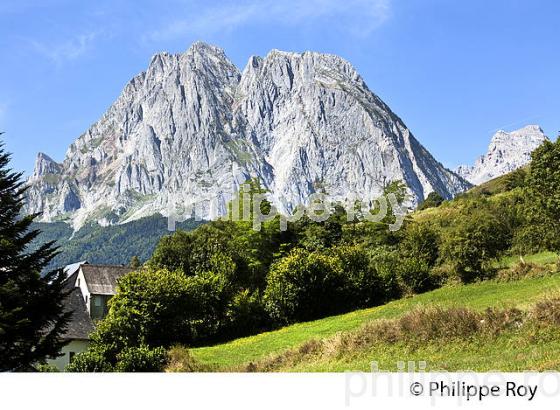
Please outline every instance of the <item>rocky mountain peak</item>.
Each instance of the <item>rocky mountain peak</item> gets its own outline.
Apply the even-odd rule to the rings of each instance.
[[[479,158],[473,166],[463,165],[457,168],[456,172],[473,184],[478,185],[492,179],[513,171],[526,165],[530,162],[532,152],[548,139],[539,125],[528,125],[520,129],[509,132],[502,130],[497,131],[492,138],[487,153]]]
[[[32,177],[36,179],[50,174],[57,175],[61,173],[62,169],[61,165],[59,164],[46,154],[40,152],[37,156],[35,163],[34,171]]]
[[[221,48],[217,46],[209,44],[200,40],[193,43],[188,49],[186,53],[188,54],[199,53],[204,55],[213,54],[221,55],[225,55],[225,51]]]
[[[514,145],[518,145],[529,144],[530,148],[536,144],[539,145],[547,139],[542,128],[538,125],[528,125],[518,130],[509,132],[502,130],[497,131],[492,138],[491,141],[490,147],[498,147],[503,144],[506,149]]]
[[[28,192],[27,211],[42,213],[42,220],[65,219],[77,227],[89,220],[120,223],[156,213],[166,215],[175,204],[199,206],[205,218],[213,218],[225,212],[227,203],[241,183],[250,178],[257,178],[270,193],[271,200],[282,212],[307,203],[309,196],[319,188],[342,200],[350,194],[370,198],[381,192],[387,183],[399,179],[409,187],[414,205],[434,190],[448,198],[467,188],[469,184],[436,161],[381,99],[370,91],[361,77],[349,62],[337,56],[312,52],[299,53],[272,51],[264,57],[251,57],[242,74],[221,49],[198,41],[182,54],[159,53],[152,58],[146,71],[133,78],[103,116],[70,145],[63,163],[57,164],[44,158],[40,161]],[[58,175],[47,178],[46,173]]]

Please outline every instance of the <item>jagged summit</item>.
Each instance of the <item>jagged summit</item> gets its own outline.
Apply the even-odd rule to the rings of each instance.
[[[337,56],[312,52],[298,53],[274,51],[263,57],[251,56],[242,74],[221,49],[198,41],[182,54],[159,53],[152,58],[146,71],[134,77],[104,115],[70,146],[62,163],[57,164],[42,157],[30,182],[26,210],[41,213],[44,221],[66,219],[78,227],[88,220],[102,220],[106,223],[118,223],[157,213],[167,214],[172,204],[200,204],[207,219],[225,213],[227,203],[241,183],[250,178],[258,178],[276,205],[284,211],[307,202],[309,197],[319,186],[337,198],[343,199],[351,194],[369,198],[379,193],[388,182],[399,179],[407,183],[415,204],[433,190],[449,198],[470,185],[436,161],[414,137],[397,115],[371,91],[350,63]]]
[[[34,172],[32,178],[39,178],[43,176],[51,174],[56,175],[60,173],[62,169],[61,165],[59,164],[50,157],[44,153],[40,152],[37,156],[35,163]]]
[[[209,51],[214,53],[225,54],[224,50],[221,48],[217,46],[199,40],[197,41],[196,41],[188,48],[187,53],[192,52],[209,52]]]
[[[520,129],[509,132],[502,130],[497,131],[492,138],[487,153],[479,158],[473,166],[463,165],[457,168],[456,172],[473,184],[478,185],[497,177],[513,171],[526,165],[530,162],[532,152],[548,139],[539,125],[528,125]]]
[[[491,144],[496,146],[503,142],[507,144],[512,144],[521,145],[527,142],[540,145],[543,141],[547,139],[542,128],[538,125],[528,125],[520,129],[514,131],[508,132],[504,130],[500,130],[492,137]]]

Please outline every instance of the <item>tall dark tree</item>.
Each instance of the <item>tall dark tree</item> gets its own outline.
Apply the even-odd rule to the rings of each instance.
[[[8,167],[10,155],[5,152],[0,142],[0,371],[19,371],[26,370],[46,359],[58,356],[61,348],[65,344],[61,338],[68,321],[68,314],[64,313],[63,302],[65,295],[64,272],[60,270],[51,272],[41,277],[42,271],[56,254],[56,249],[52,242],[31,250],[31,243],[38,236],[39,232],[29,227],[37,215],[23,216],[21,214],[26,189],[21,174],[13,172]]]

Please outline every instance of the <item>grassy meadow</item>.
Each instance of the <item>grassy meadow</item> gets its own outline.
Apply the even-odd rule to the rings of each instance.
[[[488,308],[529,310],[535,303],[548,296],[560,293],[560,274],[555,273],[533,278],[510,281],[490,280],[468,285],[451,285],[429,292],[394,301],[384,305],[305,323],[300,323],[272,331],[214,346],[191,349],[189,354],[205,369],[217,371],[240,370],[251,363],[281,355],[291,349],[297,349],[312,340],[326,340],[359,331],[364,326],[375,321],[399,318],[415,309],[439,307],[444,308],[462,307],[481,312]],[[529,329],[503,332],[490,343],[484,338],[455,341],[451,343],[431,343],[421,346],[410,346],[405,343],[381,343],[368,348],[338,356],[312,357],[291,366],[280,367],[275,370],[292,371],[325,371],[368,370],[372,360],[378,361],[382,369],[396,370],[396,360],[424,360],[430,370],[457,370],[464,369],[484,371],[496,367],[502,370],[560,368],[560,361],[553,358],[560,345],[560,333],[551,332],[550,338],[529,342]],[[524,258],[533,263],[548,263],[556,260],[556,254],[543,253]],[[513,264],[517,258],[508,258],[500,262],[501,266]]]

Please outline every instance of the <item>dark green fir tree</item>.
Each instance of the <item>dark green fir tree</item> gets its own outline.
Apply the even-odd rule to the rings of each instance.
[[[30,229],[30,225],[37,215],[23,216],[21,214],[26,189],[21,174],[13,172],[8,167],[10,156],[4,150],[3,145],[0,141],[0,371],[24,371],[32,369],[34,365],[44,362],[48,358],[56,357],[65,343],[61,338],[69,319],[68,314],[64,313],[65,279],[63,270],[53,271],[41,276],[41,272],[56,254],[56,249],[51,242],[32,250],[30,245],[40,232]]]

